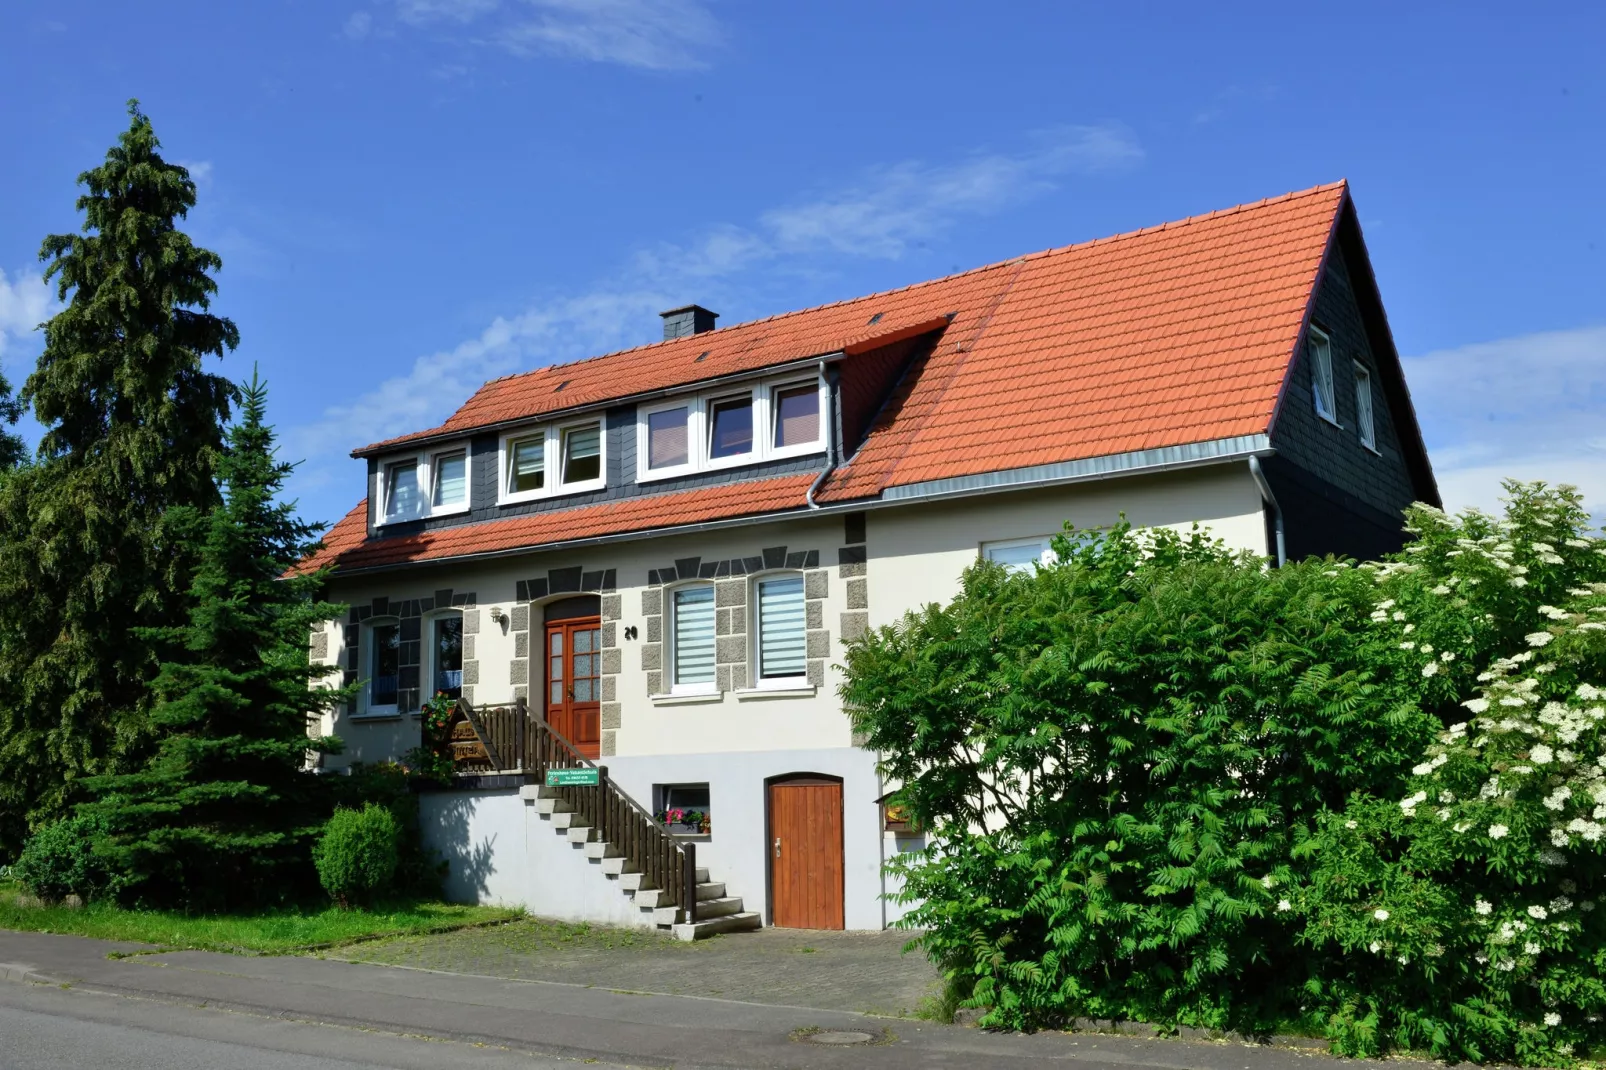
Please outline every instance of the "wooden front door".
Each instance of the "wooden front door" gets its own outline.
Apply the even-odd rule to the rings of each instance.
[[[769,785],[769,849],[771,872],[771,926],[839,930],[844,929],[842,783],[818,778],[800,778]]]
[[[546,711],[548,723],[572,743],[583,756],[594,759],[600,755],[600,621],[593,617],[549,622],[546,626]]]

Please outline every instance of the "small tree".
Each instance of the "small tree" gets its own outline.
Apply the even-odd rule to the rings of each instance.
[[[316,683],[325,668],[308,663],[308,629],[345,611],[316,599],[325,574],[291,575],[286,572],[311,549],[318,527],[295,519],[293,505],[276,499],[291,466],[275,459],[272,430],[264,423],[266,388],[254,374],[220,466],[226,502],[207,516],[176,517],[173,528],[197,531],[202,541],[188,625],[141,634],[177,648],[163,664],[153,689],[160,700],[150,719],[158,740],[154,756],[137,772],[92,781],[100,800],[85,809],[104,815],[112,831],[100,848],[139,896],[150,901],[206,906],[270,898],[310,879],[309,849],[322,815],[306,763],[309,750],[329,742],[309,739],[309,726],[340,692]]]
[[[17,848],[27,828],[65,813],[78,777],[115,770],[121,756],[141,750],[157,658],[144,629],[183,623],[194,558],[189,542],[163,522],[175,506],[207,510],[218,502],[215,468],[235,387],[225,378],[205,371],[203,361],[238,345],[236,326],[208,311],[221,261],[216,254],[195,246],[177,224],[196,203],[196,187],[185,169],[162,158],[150,120],[130,101],[129,124],[100,166],[80,174],[83,233],[48,236],[40,252],[64,306],[44,327],[44,348],[20,395],[44,428],[36,462],[0,479],[0,852],[0,857]],[[15,440],[0,439],[0,455],[15,453]]]

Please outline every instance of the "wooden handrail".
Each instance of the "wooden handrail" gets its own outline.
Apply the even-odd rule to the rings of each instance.
[[[696,844],[680,842],[670,830],[608,776],[608,770],[581,755],[572,743],[547,722],[531,714],[523,697],[510,705],[474,707],[460,699],[465,715],[485,743],[487,752],[501,759],[493,764],[507,765],[510,756],[516,755],[517,769],[509,770],[533,777],[544,786],[548,769],[589,768],[598,770],[598,785],[554,788],[559,797],[592,822],[602,840],[615,846],[679,910],[686,923],[696,922]]]

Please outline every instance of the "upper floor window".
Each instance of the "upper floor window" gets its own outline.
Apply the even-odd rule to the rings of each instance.
[[[1373,401],[1370,371],[1358,362],[1354,364],[1357,407],[1357,424],[1360,441],[1367,449],[1377,450],[1373,410]]]
[[[638,418],[637,479],[643,481],[825,450],[823,411],[826,386],[817,374],[804,379],[786,378],[759,382],[738,391],[727,390],[640,407]]]
[[[468,454],[462,447],[439,452],[396,459],[382,463],[377,481],[376,497],[378,501],[377,522],[381,524],[418,520],[429,516],[463,511],[469,507]]]
[[[1330,341],[1327,335],[1313,325],[1309,330],[1308,351],[1310,358],[1314,406],[1318,415],[1334,424],[1338,423]]]
[[[714,588],[709,583],[673,589],[670,593],[671,602],[670,627],[670,692],[693,693],[712,690],[715,684],[715,621]]]
[[[802,575],[790,574],[761,578],[754,583],[758,625],[756,638],[757,682],[760,687],[786,683],[795,683],[807,673],[804,585]]]
[[[998,563],[1010,572],[1032,572],[1038,567],[1053,564],[1057,559],[1052,549],[1050,537],[1045,536],[988,543],[982,544],[982,555],[984,559]]]
[[[519,501],[551,495],[601,489],[606,483],[606,439],[602,422],[597,418],[568,424],[511,433],[502,439],[500,451],[501,502]]]

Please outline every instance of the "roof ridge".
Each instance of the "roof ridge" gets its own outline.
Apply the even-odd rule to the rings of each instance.
[[[1129,239],[1153,233],[1195,224],[1302,197],[1312,196],[1347,186],[1347,178],[1336,181],[1161,223],[1116,234],[1035,251],[901,286],[803,308],[788,310],[676,339],[664,339],[560,363],[545,365],[487,380],[479,389],[492,384],[577,366],[597,360],[641,352],[694,337],[711,339],[721,333],[903,293],[985,272],[1007,268],[1026,261]]]

